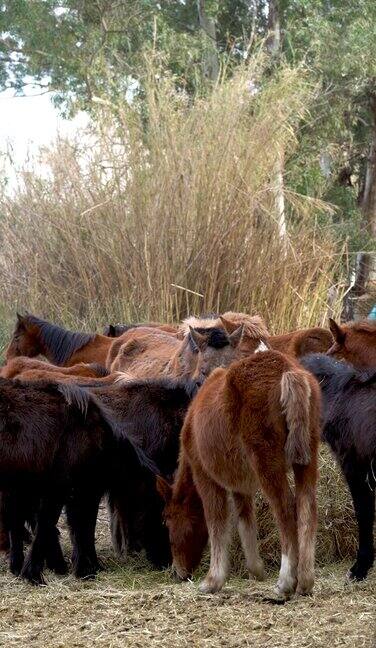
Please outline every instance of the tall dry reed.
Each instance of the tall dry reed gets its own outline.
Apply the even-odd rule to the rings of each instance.
[[[73,141],[60,141],[42,153],[42,165],[21,174],[18,189],[3,198],[0,213],[0,300],[7,315],[20,307],[72,326],[94,328],[107,321],[148,320],[176,321],[193,312],[198,313],[228,309],[262,313],[273,332],[325,322],[328,290],[338,278],[340,254],[329,233],[316,226],[316,218],[324,205],[289,192],[287,177],[285,191],[288,242],[283,245],[278,234],[278,217],[275,204],[274,168],[281,151],[287,161],[296,144],[295,133],[299,123],[309,117],[310,88],[299,71],[285,68],[276,79],[261,82],[263,60],[256,61],[213,89],[210,96],[192,101],[183,93],[177,93],[171,81],[150,71],[143,111],[137,105],[120,107],[116,124],[109,114]]]

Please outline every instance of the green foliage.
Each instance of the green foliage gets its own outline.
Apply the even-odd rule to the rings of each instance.
[[[173,77],[175,86],[191,97],[211,91],[204,78],[202,63],[209,43],[200,26],[196,0],[129,0],[122,2],[111,0],[6,0],[0,3],[0,30],[4,36],[0,45],[0,88],[11,87],[21,94],[27,82],[40,83],[42,90],[53,90],[54,100],[66,114],[82,108],[96,116],[98,105],[108,104],[115,113],[126,97],[136,99],[146,121],[145,91],[150,60],[158,64],[161,76],[166,75]],[[290,186],[298,192],[311,196],[330,200],[338,207],[332,224],[356,245],[364,238],[354,234],[361,220],[357,203],[362,190],[370,138],[370,99],[376,92],[376,3],[371,0],[279,0],[282,32],[281,55],[291,65],[304,66],[317,91],[309,118],[302,121],[298,134],[299,144],[295,157],[290,158],[286,170]],[[223,75],[232,75],[239,64],[251,59],[267,32],[268,0],[205,0],[205,12],[215,23],[216,47]],[[346,171],[353,181],[345,185],[340,181]],[[330,169],[326,174],[321,167],[324,157]],[[278,71],[278,65],[266,71],[267,76]]]

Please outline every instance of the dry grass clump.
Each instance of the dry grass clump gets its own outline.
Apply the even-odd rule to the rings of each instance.
[[[264,61],[256,59],[252,65],[237,72],[231,80],[219,84],[208,97],[190,100],[182,93],[177,93],[169,79],[159,78],[151,69],[144,109],[140,115],[137,105],[121,109],[121,128],[108,114],[87,134],[80,134],[75,142],[59,141],[43,154],[43,168],[20,173],[20,186],[12,195],[2,197],[0,227],[0,299],[8,314],[17,306],[71,326],[94,328],[108,321],[143,320],[179,321],[188,314],[212,311],[239,310],[263,315],[272,333],[325,321],[328,290],[338,278],[338,251],[328,232],[318,228],[316,221],[323,204],[295,195],[285,187],[286,212],[289,235],[285,250],[278,233],[275,178],[275,163],[282,150],[287,161],[295,146],[295,131],[300,120],[306,118],[311,93],[299,71],[285,68],[276,79],[261,83],[256,95],[249,90],[250,78],[258,85]]]
[[[355,556],[357,544],[357,533],[355,517],[350,494],[347,486],[327,446],[321,445],[320,450],[320,475],[318,487],[318,530],[316,555],[318,564],[323,565],[345,559],[349,559]],[[280,558],[280,548],[278,534],[269,507],[265,501],[260,498],[258,509],[258,517],[261,553],[270,561],[277,565]]]
[[[105,516],[102,510],[98,532],[99,553],[107,568],[94,582],[82,583],[71,577],[61,578],[48,574],[49,585],[45,588],[34,588],[17,580],[6,572],[4,562],[0,568],[0,644],[8,647],[53,648],[81,648],[95,646],[106,648],[170,646],[176,648],[191,646],[199,648],[237,647],[251,646],[255,648],[320,648],[324,646],[356,648],[375,648],[375,573],[371,573],[367,581],[360,584],[346,584],[344,578],[348,565],[339,563],[318,569],[314,595],[310,597],[298,597],[283,605],[273,604],[273,588],[277,575],[274,569],[270,570],[264,583],[249,582],[244,578],[232,577],[221,593],[213,595],[200,595],[196,583],[174,584],[169,572],[153,572],[144,561],[132,559],[122,565],[113,559],[108,548],[109,536]]]

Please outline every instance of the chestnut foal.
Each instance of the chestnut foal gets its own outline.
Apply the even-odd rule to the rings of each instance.
[[[281,567],[276,589],[278,594],[287,597],[295,593],[310,594],[314,583],[314,556],[317,516],[316,509],[317,457],[320,434],[320,391],[317,381],[292,358],[275,351],[264,351],[232,364],[228,369],[217,368],[202,386],[189,408],[182,431],[179,466],[173,487],[161,478],[157,478],[159,492],[165,498],[165,517],[169,532],[175,570],[180,578],[187,579],[200,561],[209,534],[211,550],[210,570],[199,587],[204,592],[214,592],[221,589],[227,577],[230,524],[229,493],[232,497],[238,519],[238,529],[250,576],[263,577],[263,564],[258,552],[256,523],[254,511],[254,492],[259,484],[270,503],[279,529],[282,553]],[[287,475],[291,466],[294,472],[295,497],[289,486]]]

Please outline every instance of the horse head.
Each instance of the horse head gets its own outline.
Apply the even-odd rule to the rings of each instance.
[[[17,320],[11,341],[6,351],[5,355],[7,363],[11,359],[20,356],[33,357],[43,352],[38,335],[38,330],[36,326],[32,324],[29,320],[28,314],[22,315],[17,312]]]
[[[359,368],[372,367],[376,365],[376,324],[368,321],[351,322],[342,326],[338,324],[330,317],[329,325],[333,338],[333,344],[327,352],[327,354],[344,360]]]
[[[199,564],[208,539],[208,533],[201,500],[191,478],[186,475],[184,479],[178,478],[172,485],[162,477],[157,475],[157,489],[164,502],[164,510],[163,515],[165,523],[168,529],[175,575],[181,580],[188,580]],[[179,473],[185,472],[184,468],[179,467]]]

